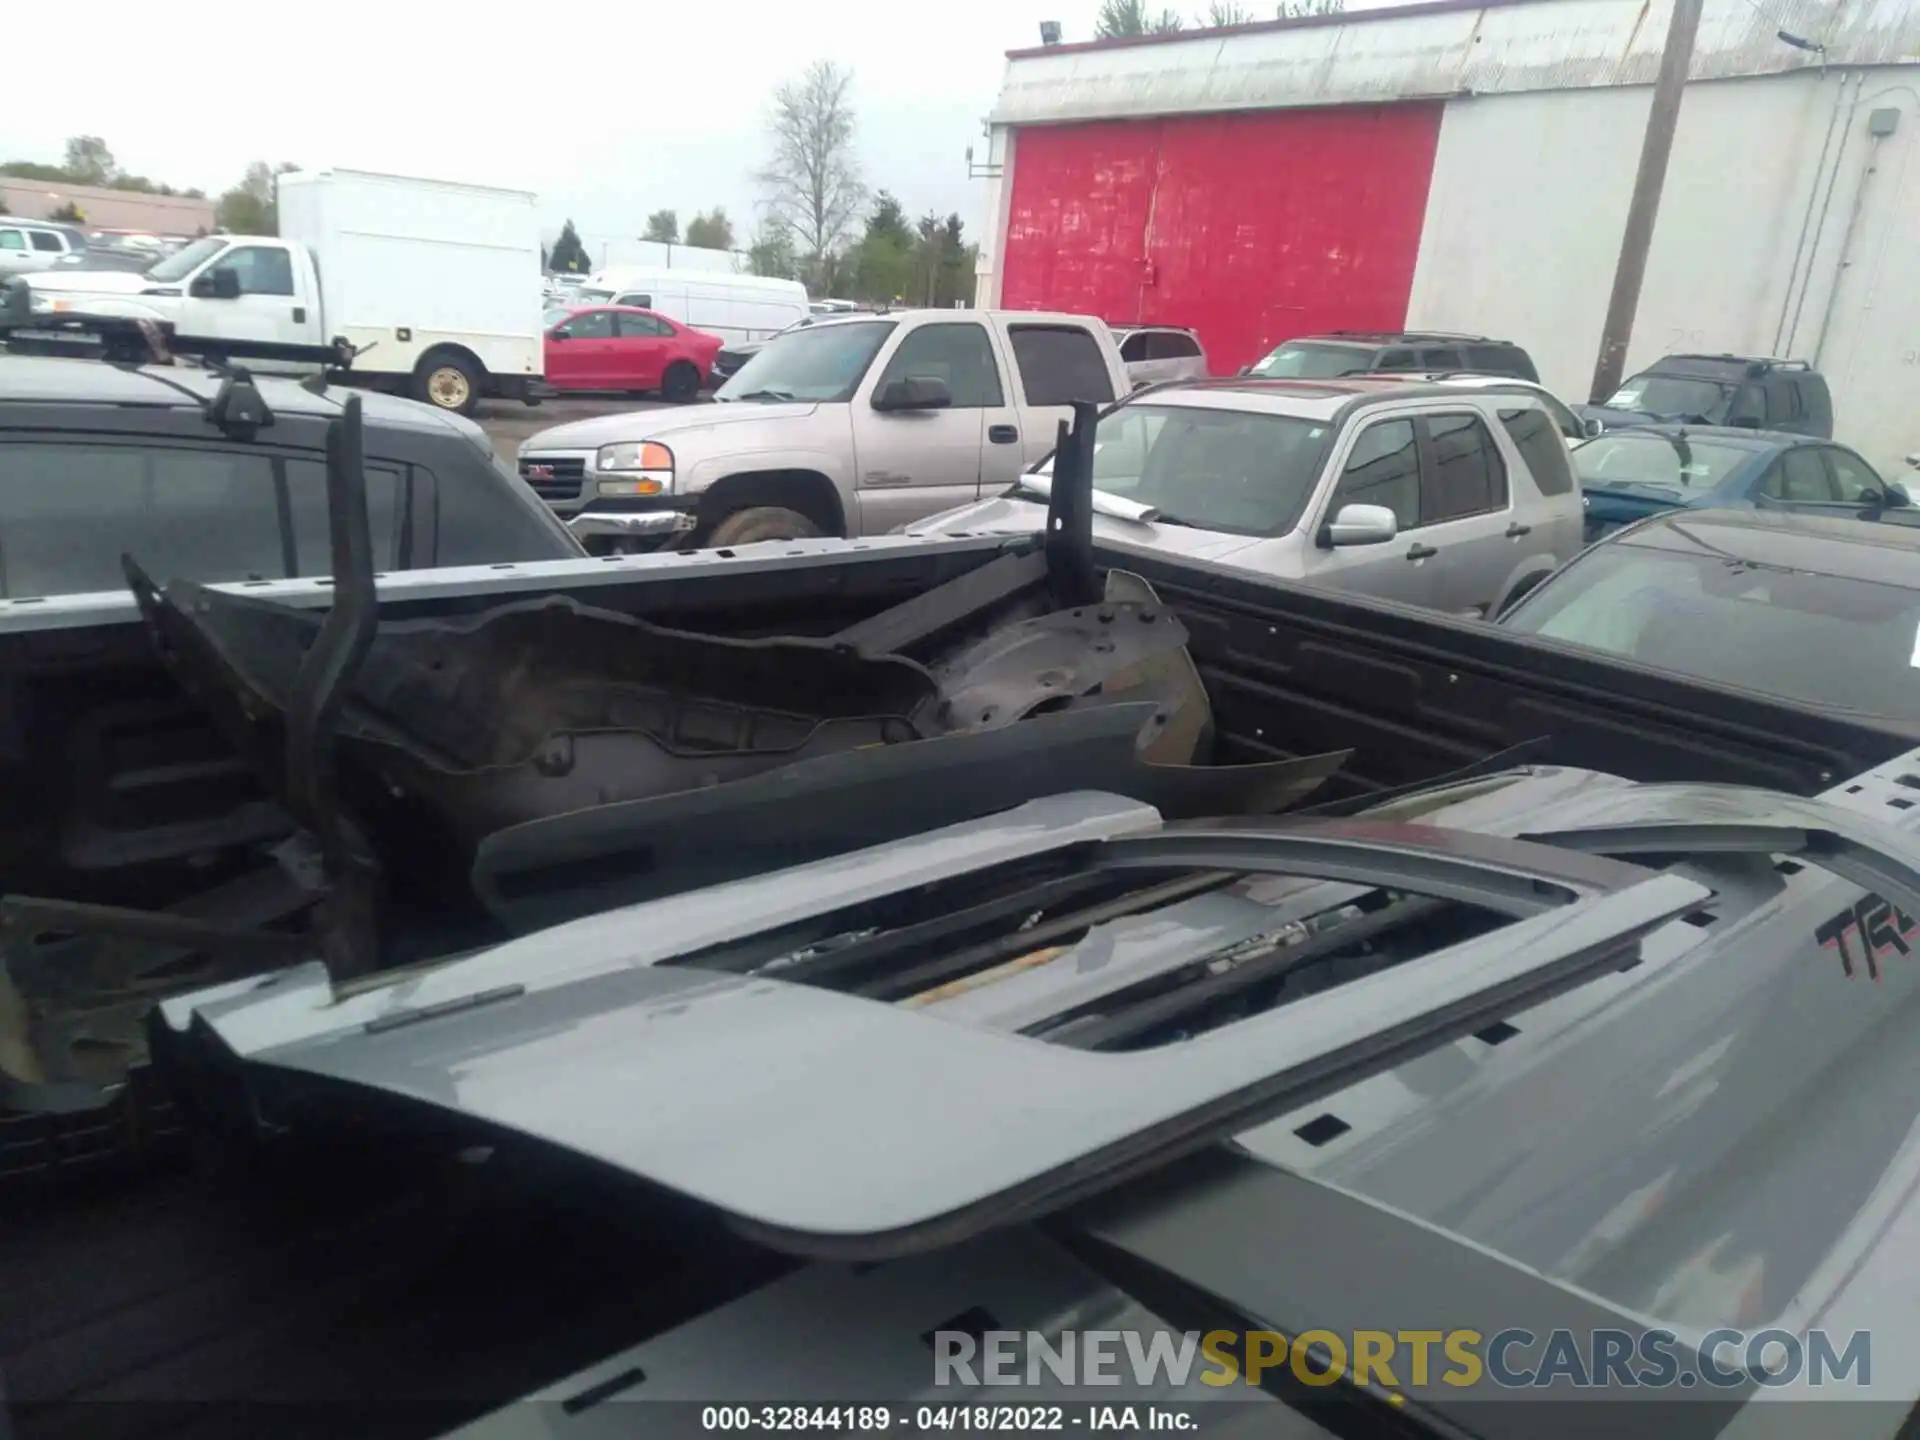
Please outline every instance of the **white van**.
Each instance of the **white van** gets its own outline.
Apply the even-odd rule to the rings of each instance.
[[[572,302],[579,305],[616,304],[646,307],[733,344],[764,339],[810,315],[805,287],[798,282],[765,277],[650,267],[611,267],[589,277]]]

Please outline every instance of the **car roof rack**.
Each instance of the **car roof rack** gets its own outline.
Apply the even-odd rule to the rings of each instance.
[[[1350,339],[1376,339],[1389,342],[1433,340],[1458,341],[1506,345],[1512,342],[1494,340],[1484,335],[1438,330],[1419,329],[1398,331],[1362,330],[1334,330],[1322,334]]]
[[[1677,352],[1659,357],[1653,364],[1657,365],[1663,361],[1709,361],[1747,365],[1750,374],[1758,374],[1773,370],[1784,370],[1810,372],[1813,368],[1807,360],[1773,357],[1740,355],[1731,353]]]
[[[274,422],[273,413],[247,369],[232,362],[239,357],[315,363],[338,369],[350,368],[354,350],[343,338],[328,346],[299,346],[216,337],[180,336],[170,324],[145,318],[69,312],[33,314],[19,298],[26,287],[15,286],[0,309],[0,343],[8,353],[96,358],[122,369],[134,370],[199,406],[208,422],[230,439],[248,441]],[[156,371],[173,366],[181,358],[194,358],[222,381],[211,398]],[[312,393],[325,392],[325,370],[302,384]]]

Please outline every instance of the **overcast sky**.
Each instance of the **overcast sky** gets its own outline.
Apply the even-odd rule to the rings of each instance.
[[[853,69],[862,166],[870,186],[894,190],[910,213],[959,211],[971,236],[980,226],[985,182],[967,180],[963,155],[995,102],[1008,48],[1037,44],[1040,19],[1060,19],[1067,39],[1089,39],[1098,0],[979,0],[938,10],[912,0],[838,0],[819,6],[772,0],[639,5],[580,0],[555,7],[487,5],[463,9],[393,0],[333,0],[316,12],[269,0],[258,9],[198,11],[190,22],[156,24],[150,7],[89,6],[86,23],[139,42],[85,47],[84,82],[65,64],[15,66],[1,147],[8,157],[57,161],[67,134],[101,134],[126,170],[216,194],[236,181],[250,159],[360,168],[533,189],[552,228],[571,215],[585,236],[637,236],[650,210],[676,208],[683,224],[696,211],[723,204],[744,235],[757,197],[750,176],[762,157],[766,99],[774,87],[818,58],[833,58]]]

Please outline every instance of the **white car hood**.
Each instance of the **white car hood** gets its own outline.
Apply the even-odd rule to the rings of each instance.
[[[690,405],[676,410],[639,410],[575,421],[538,432],[519,447],[523,455],[551,450],[594,449],[606,444],[684,436],[748,422],[766,423],[808,418],[820,407],[814,403],[715,402]]]
[[[162,283],[129,271],[68,269],[31,272],[23,276],[34,290],[51,292],[123,295],[136,295]]]
[[[1127,521],[1095,512],[1091,520],[1094,537],[1193,558],[1220,559],[1260,543],[1262,538],[1160,523]],[[1002,533],[1032,534],[1044,530],[1048,508],[1043,502],[1003,494],[937,514],[908,526],[905,533],[915,535]]]

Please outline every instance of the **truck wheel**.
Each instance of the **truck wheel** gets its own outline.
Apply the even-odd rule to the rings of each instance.
[[[698,396],[701,384],[699,372],[695,366],[685,361],[678,361],[668,366],[663,376],[661,392],[662,398],[670,403],[683,404],[690,402]]]
[[[477,407],[480,396],[481,380],[477,369],[472,362],[457,354],[444,353],[427,357],[414,374],[414,398],[444,410],[470,416]]]
[[[820,537],[823,532],[814,522],[798,512],[780,507],[752,507],[730,514],[716,526],[706,542],[709,548],[768,541]]]

